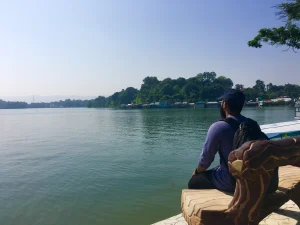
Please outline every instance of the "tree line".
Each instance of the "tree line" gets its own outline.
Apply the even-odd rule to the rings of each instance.
[[[38,108],[64,108],[69,107],[67,108],[74,107],[87,107],[89,102],[89,100],[75,100],[67,99],[63,101],[59,101],[47,103],[42,102],[40,103],[31,103],[29,104],[25,102],[21,102],[17,101],[18,102],[10,101],[4,101],[0,99],[0,109],[11,109]]]
[[[65,101],[61,101],[46,103],[33,103],[29,104],[25,102],[7,102],[0,99],[0,109],[29,108],[56,108],[79,107],[102,108],[115,108],[122,105],[133,104],[149,104],[155,102],[169,102],[167,103],[184,102],[195,103],[199,101],[216,101],[228,88],[235,88],[244,92],[247,101],[254,101],[259,97],[263,99],[274,99],[283,96],[288,96],[291,98],[296,99],[300,97],[300,86],[295,84],[275,85],[271,83],[267,84],[261,80],[257,80],[254,86],[245,88],[243,84],[236,84],[234,87],[232,79],[223,76],[219,76],[214,72],[205,72],[197,74],[196,76],[187,79],[182,77],[175,79],[168,78],[161,80],[154,76],[145,78],[141,86],[140,90],[132,87],[127,88],[115,93],[108,97],[100,96],[92,100],[76,100],[66,99]]]
[[[300,98],[300,86],[295,84],[275,85],[271,83],[267,84],[261,80],[257,80],[254,86],[245,88],[243,84],[236,84],[234,87],[231,79],[224,76],[219,76],[219,78],[215,72],[204,72],[187,79],[181,77],[176,79],[167,78],[161,81],[156,77],[146,77],[143,81],[140,90],[130,87],[119,92],[116,92],[112,95],[108,97],[100,96],[88,103],[88,107],[118,107],[123,104],[149,104],[155,102],[167,102],[171,103],[178,102],[184,102],[195,103],[199,101],[216,101],[228,88],[234,88],[244,92],[247,101],[254,101],[259,97],[263,99],[274,99],[283,96],[288,96],[294,99]]]

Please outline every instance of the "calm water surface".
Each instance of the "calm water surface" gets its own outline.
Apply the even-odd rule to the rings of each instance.
[[[85,225],[115,225],[150,224],[174,215],[180,213],[180,199],[181,189],[186,188],[187,182],[196,165],[209,125],[220,118],[218,109],[127,110],[91,109],[26,109],[24,110],[0,110],[0,224],[11,225]],[[244,115],[254,118],[261,124],[292,120],[294,116],[294,109],[287,107],[279,108],[244,109]]]

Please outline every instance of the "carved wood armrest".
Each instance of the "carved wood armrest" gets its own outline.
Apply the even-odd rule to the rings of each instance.
[[[230,173],[236,178],[236,187],[233,199],[226,212],[229,216],[234,218],[234,224],[252,224],[256,224],[258,217],[259,208],[269,186],[270,181],[276,167],[300,163],[300,137],[295,138],[289,138],[276,141],[271,141],[267,140],[261,141],[252,141],[246,143],[238,149],[230,153],[229,158],[229,162],[228,164]]]

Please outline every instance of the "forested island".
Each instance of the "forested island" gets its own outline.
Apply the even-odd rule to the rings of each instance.
[[[121,105],[134,104],[150,104],[156,102],[167,102],[171,104],[173,103],[180,102],[195,103],[200,101],[205,102],[215,101],[219,97],[229,88],[235,88],[244,92],[247,101],[255,102],[258,100],[269,100],[279,98],[284,96],[293,99],[298,99],[300,95],[300,86],[295,84],[275,85],[271,83],[267,84],[261,80],[257,80],[254,86],[245,88],[243,84],[236,84],[234,87],[231,79],[224,76],[219,76],[214,72],[204,72],[187,79],[181,77],[176,79],[167,78],[161,81],[156,78],[158,77],[146,77],[143,81],[140,90],[130,87],[119,92],[116,92],[112,95],[108,97],[100,96],[88,103],[88,107],[120,107]],[[278,101],[274,101],[274,105],[279,105]]]
[[[296,101],[300,96],[300,86],[295,84],[273,85],[272,83],[266,84],[261,80],[257,80],[254,86],[245,88],[243,84],[239,84],[233,85],[233,81],[231,79],[224,76],[219,76],[214,72],[203,72],[187,79],[180,77],[176,79],[167,78],[159,81],[157,77],[146,77],[143,81],[140,90],[132,87],[127,88],[115,93],[108,97],[100,96],[92,100],[76,100],[66,99],[65,101],[61,101],[46,103],[31,103],[29,104],[25,102],[7,102],[0,99],[0,109],[31,108],[62,108],[79,107],[102,108],[117,108],[128,104],[141,105],[156,103],[164,103],[169,105],[180,102],[191,103],[216,101],[216,99],[224,93],[224,91],[230,88],[235,88],[244,92],[247,102],[268,101],[275,105],[286,104],[285,102],[275,101],[270,101],[284,96]]]

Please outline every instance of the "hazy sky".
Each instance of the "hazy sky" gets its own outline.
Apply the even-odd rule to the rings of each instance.
[[[254,37],[260,28],[277,26],[283,24],[275,18],[273,4],[282,2],[277,0],[192,0],[188,1],[176,0],[137,0],[77,1],[73,0],[23,1],[3,0],[0,4],[0,97],[38,95],[48,96],[55,95],[66,96],[70,95],[87,96],[110,95],[117,91],[130,86],[139,88],[145,76],[156,76],[160,79],[183,77],[187,78],[205,71],[214,71],[219,75],[230,77],[236,83],[241,83],[253,87],[256,78],[276,84],[293,83],[300,84],[300,53],[284,52],[282,48],[265,46],[261,49],[249,48],[246,42]]]

